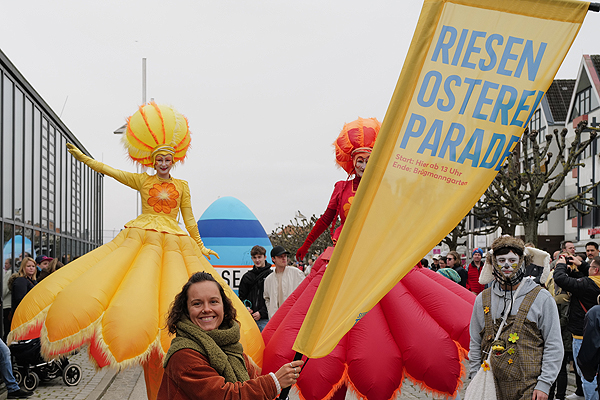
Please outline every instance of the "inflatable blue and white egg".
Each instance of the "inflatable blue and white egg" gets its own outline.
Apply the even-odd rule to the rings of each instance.
[[[244,273],[254,266],[250,254],[251,248],[256,245],[263,246],[266,250],[268,260],[272,246],[269,238],[262,225],[248,207],[236,198],[228,196],[217,199],[207,208],[198,221],[198,228],[202,239],[206,247],[217,252],[220,258],[212,257],[209,261],[225,281],[237,294],[240,280]]]

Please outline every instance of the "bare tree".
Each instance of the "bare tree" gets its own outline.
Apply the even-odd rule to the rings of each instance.
[[[314,214],[310,219],[311,220],[295,218],[287,225],[276,228],[269,236],[273,246],[281,245],[290,252],[292,260],[297,251],[302,245],[318,219]],[[310,247],[307,256],[312,257],[319,255],[328,247],[333,245],[333,243],[330,229],[326,229],[315,241]],[[339,225],[339,220],[334,224],[336,229]]]
[[[574,207],[580,215],[589,213],[591,208],[596,207],[594,198],[588,196],[600,182],[588,186],[577,194],[563,199],[553,197],[573,168],[586,165],[580,161],[581,155],[596,137],[596,130],[591,130],[589,139],[582,141],[582,133],[587,130],[587,121],[581,121],[575,130],[575,137],[570,144],[566,144],[567,129],[565,128],[559,133],[557,128],[552,134],[547,134],[545,143],[541,148],[537,140],[538,132],[534,130],[530,133],[526,130],[520,142],[521,146],[520,153],[516,151],[508,158],[478,204],[474,208],[473,213],[479,218],[490,222],[497,228],[501,228],[503,233],[514,234],[514,228],[519,224],[524,225],[525,241],[537,244],[539,223],[544,221],[551,212],[569,206]],[[555,156],[549,151],[552,140],[556,141],[559,153]]]
[[[442,238],[442,242],[449,246],[450,251],[454,251],[457,249],[459,240],[464,237],[468,234],[466,230],[467,224],[467,217],[464,217],[459,223],[443,240]]]
[[[471,212],[461,220],[457,225],[441,242],[446,244],[449,247],[450,251],[456,251],[459,244],[460,239],[465,237],[470,234],[479,235],[484,235],[493,232],[497,228],[490,224],[490,225],[476,229],[471,227],[468,221],[475,215]]]
[[[487,196],[491,199],[495,199],[499,198],[499,194],[490,195],[486,192],[486,198],[477,202],[477,203],[472,210],[472,214],[485,225],[485,229],[479,230],[474,230],[473,234],[485,234],[493,232],[499,228],[502,235],[508,235],[515,236],[516,228],[518,224],[517,219],[511,215],[509,211],[505,209],[501,203],[493,200],[488,201]],[[496,190],[490,185],[488,191]]]

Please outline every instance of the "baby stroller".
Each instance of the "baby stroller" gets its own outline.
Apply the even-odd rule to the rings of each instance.
[[[67,357],[46,361],[41,357],[40,349],[41,349],[40,338],[14,342],[9,347],[13,360],[13,372],[16,382],[27,390],[34,391],[39,384],[40,380],[48,381],[62,375],[63,382],[68,386],[72,386],[76,385],[81,381],[82,375],[82,369],[78,364],[69,362]]]

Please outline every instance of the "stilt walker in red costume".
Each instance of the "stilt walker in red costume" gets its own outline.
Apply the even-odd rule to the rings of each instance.
[[[439,396],[452,397],[460,389],[465,372],[462,362],[467,355],[469,343],[469,323],[475,296],[457,284],[428,269],[416,266],[371,310],[344,336],[333,351],[327,357],[309,360],[291,392],[306,400],[353,399],[398,399],[404,379],[408,378],[424,390]],[[334,244],[341,232],[380,128],[380,124],[375,118],[359,119],[345,125],[334,144],[337,164],[349,173],[348,180],[337,182],[325,213],[321,216],[297,253],[297,259],[303,259],[314,241],[340,216],[341,225],[333,235]],[[334,249],[329,247],[315,263],[309,275],[271,319],[263,332],[266,346],[264,356],[263,373],[267,373],[277,368],[283,361],[292,359],[295,353],[292,347]],[[369,267],[365,266],[365,280],[369,280]],[[397,257],[404,257],[401,251]]]

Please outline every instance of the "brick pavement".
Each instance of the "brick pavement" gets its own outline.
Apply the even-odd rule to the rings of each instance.
[[[415,385],[409,380],[405,379],[401,392],[399,400],[432,399],[441,399],[444,397],[433,396],[429,394],[422,392],[419,387]],[[567,395],[574,393],[575,389],[575,379],[573,373],[569,372],[568,377]],[[470,379],[465,379],[463,386],[460,392],[461,399],[464,399],[464,395],[467,387],[470,382]],[[465,367],[468,372],[468,361],[465,361]]]
[[[146,399],[146,395],[143,374],[143,369],[139,367],[122,370],[118,373],[113,381],[101,398],[101,400],[122,400],[126,399],[137,400],[141,400]],[[143,391],[133,394],[135,388],[141,385]]]
[[[106,368],[99,371],[96,371],[92,364],[88,361],[87,350],[83,349],[77,354],[69,357],[69,362],[79,364],[82,369],[82,378],[79,384],[74,386],[67,386],[60,377],[54,379],[46,382],[42,381],[39,385],[31,399],[41,399],[76,400],[97,399],[101,391],[105,388],[109,386],[115,375],[115,371]]]
[[[31,399],[86,400],[146,400],[145,386],[142,368],[138,367],[117,371],[106,368],[100,371],[96,371],[88,360],[86,350],[68,359],[72,362],[78,363],[82,368],[83,376],[78,386],[67,387],[60,377],[48,382],[42,382]],[[440,399],[441,397],[433,396],[424,392],[407,378],[404,382],[399,400],[411,400]],[[569,373],[569,383],[567,394],[573,393],[575,389],[574,384],[573,374]],[[460,393],[464,399],[464,392],[469,382],[467,378]]]

